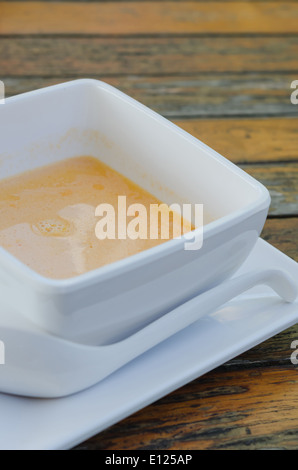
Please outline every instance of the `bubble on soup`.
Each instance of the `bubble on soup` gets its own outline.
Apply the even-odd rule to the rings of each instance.
[[[31,226],[34,233],[39,235],[48,236],[59,237],[68,236],[72,233],[73,229],[72,223],[60,217],[55,218],[43,220],[36,223]]]

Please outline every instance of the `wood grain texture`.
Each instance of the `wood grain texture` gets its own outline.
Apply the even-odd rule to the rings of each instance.
[[[269,243],[293,259],[298,263],[298,218],[294,217],[292,218],[269,218],[266,222],[262,232],[261,237]]]
[[[64,3],[71,2],[71,3],[75,2],[82,3],[103,2],[127,2],[127,0],[40,0],[44,3]],[[244,2],[248,2],[246,1],[253,2],[265,2],[280,1],[278,0],[233,0],[231,1]],[[27,2],[30,0],[3,0],[3,2],[10,2],[8,3],[17,2]],[[148,0],[130,0],[131,2],[135,1],[136,2],[147,2]],[[169,0],[149,0],[151,1],[161,2],[165,2]],[[174,2],[180,2],[182,3],[186,0],[171,0]],[[230,1],[232,0],[217,0],[217,2],[225,2]],[[206,2],[206,0],[194,0],[197,2]],[[292,3],[297,2],[298,2],[298,0],[292,0]],[[214,0],[209,0],[212,1]]]
[[[298,325],[294,325],[294,326],[271,338],[233,359],[220,367],[229,371],[247,370],[251,370],[256,369],[274,366],[284,366],[289,364],[289,359],[293,351],[291,347],[292,342],[298,340]]]
[[[291,92],[290,84],[298,77],[293,73],[277,74],[256,73],[252,74],[203,74],[199,76],[162,76],[154,77],[139,76],[107,77],[101,74],[95,77],[112,85],[163,115],[172,119],[179,119],[193,117],[258,116],[278,116],[285,115],[298,117],[298,105],[293,105],[290,100]],[[68,77],[50,78],[36,77],[3,77],[7,97],[12,95],[71,80]]]
[[[240,165],[244,170],[259,181],[263,183],[270,192],[271,198],[271,205],[269,211],[269,215],[274,216],[298,216],[298,163],[290,163],[288,164],[270,164],[248,165]]]
[[[170,39],[162,37],[135,38],[127,37],[116,38],[92,37],[28,37],[3,37],[0,42],[1,60],[1,76],[68,76],[73,78],[82,74],[94,76],[98,74],[113,75],[133,75],[201,74],[208,72],[273,72],[277,70],[281,72],[298,72],[298,37],[215,37],[174,37]]]
[[[298,32],[298,10],[296,2],[234,2],[151,2],[116,2],[80,3],[74,2],[58,3],[30,2],[0,2],[0,34],[83,34],[109,35],[182,34],[229,34],[250,33],[289,34]]]
[[[298,398],[297,394],[298,378],[297,369],[289,361],[288,366],[283,367],[248,371],[246,370],[229,372],[222,368],[211,372],[165,397],[157,402],[82,444],[78,448],[114,450],[135,449],[161,450],[223,449],[296,449],[298,434]]]
[[[175,123],[185,130],[199,139],[235,163],[245,163],[283,161],[298,160],[298,118],[277,118],[207,119],[200,119],[176,120]]]
[[[82,3],[103,2],[127,2],[127,0],[41,0],[42,2],[47,3],[64,3],[71,2],[71,3],[75,2]],[[253,2],[265,2],[280,1],[278,0],[233,0],[231,1],[242,2],[248,2],[246,1]],[[27,2],[30,0],[3,0],[3,2],[10,2],[8,3],[17,2]],[[147,2],[148,0],[130,0],[131,2],[135,1],[136,2]],[[169,0],[149,0],[151,1],[161,2],[165,2]],[[180,2],[182,3],[186,0],[171,0],[174,2]],[[230,1],[232,0],[217,0],[217,2],[225,2]],[[206,2],[206,0],[194,0],[197,2]],[[292,0],[292,3],[298,2],[298,0]],[[214,0],[209,0],[212,1]]]

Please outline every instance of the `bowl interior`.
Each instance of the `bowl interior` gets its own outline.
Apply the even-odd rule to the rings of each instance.
[[[6,104],[0,107],[1,146],[0,161],[2,178],[67,158],[83,155],[94,156],[129,178],[167,204],[178,203],[204,204],[205,223],[247,208],[264,196],[263,187],[249,176],[205,145],[147,108],[106,84],[93,80],[79,80],[29,93],[6,100]]]

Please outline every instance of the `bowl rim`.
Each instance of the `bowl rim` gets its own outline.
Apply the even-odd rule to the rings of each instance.
[[[131,104],[138,109],[172,130],[186,140],[193,143],[214,159],[219,161],[231,171],[251,185],[259,194],[255,201],[248,204],[243,208],[238,209],[203,226],[204,238],[212,236],[243,221],[260,211],[268,209],[271,201],[268,189],[261,183],[245,172],[236,165],[204,143],[161,115],[109,84],[100,80],[87,78],[81,78],[53,85],[30,91],[6,98],[4,106],[0,108],[4,109],[16,102],[25,102],[38,95],[51,93],[65,88],[91,86],[99,87],[113,94]],[[4,248],[0,246],[0,262],[17,272],[18,276],[30,283],[40,290],[45,288],[61,292],[73,290],[111,279],[153,261],[163,256],[169,255],[181,249],[185,242],[189,241],[187,234],[180,237],[169,240],[125,258],[97,268],[76,276],[63,279],[56,279],[43,276],[11,254]],[[194,236],[198,235],[201,228],[197,228],[191,232]]]

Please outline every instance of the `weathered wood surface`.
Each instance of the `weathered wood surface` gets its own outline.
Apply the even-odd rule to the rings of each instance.
[[[127,0],[18,2],[10,1],[0,3],[0,78],[5,83],[7,96],[81,77],[94,77],[108,82],[167,117],[237,164],[268,187],[272,197],[271,209],[262,234],[264,239],[298,262],[298,106],[290,104],[291,82],[298,79],[298,3],[266,0],[204,1],[189,2],[182,0],[125,1]],[[264,342],[84,443],[78,448],[93,449],[243,449],[298,448],[297,367],[290,363],[291,341],[298,339],[297,325]]]
[[[127,2],[127,0],[41,0],[45,3],[53,3],[51,2],[60,3],[65,3],[69,2],[71,3],[75,2],[82,3],[82,2],[86,3],[99,2],[97,1],[104,2]],[[233,0],[231,1],[236,1],[240,3],[249,1],[252,2],[259,2],[259,1],[272,3],[272,0]],[[4,0],[2,1],[17,2],[27,2],[30,0]],[[148,0],[131,0],[133,3],[133,1],[138,2],[148,2]],[[150,1],[167,2],[170,0],[149,0]],[[186,0],[172,0],[172,2],[180,2],[182,3]],[[218,2],[227,2],[232,0],[215,0]],[[201,2],[206,2],[206,0],[196,0],[194,1]],[[298,0],[292,0],[291,4],[292,3],[294,3],[298,1]]]
[[[140,3],[136,2],[60,3],[52,3],[50,10],[45,2],[0,2],[0,34],[88,34],[107,35],[184,34],[253,34],[262,33],[289,34],[298,32],[298,12],[295,2],[279,1],[253,3],[247,2],[188,2],[165,2],[150,1]]]
[[[298,419],[298,399],[297,395],[298,375],[295,367],[290,362],[288,366],[249,370],[228,371],[224,368],[218,369],[174,392],[146,409],[139,412],[124,421],[101,433],[99,437],[89,439],[88,444],[83,444],[77,448],[115,450],[130,449],[145,449],[154,450],[163,449],[180,450],[203,449],[296,449],[298,437],[297,423]]]
[[[261,237],[268,242],[284,253],[292,258],[298,263],[298,217],[289,218],[285,217],[278,219],[279,218],[267,219]]]
[[[298,36],[277,37],[256,36],[252,37],[180,37],[174,36],[170,39],[163,37],[141,37],[137,39],[130,37],[85,37],[75,36],[39,37],[37,42],[36,37],[2,37],[0,41],[1,61],[1,76],[40,76],[71,77],[93,75],[163,75],[170,74],[183,75],[200,74],[210,72],[277,72],[298,72]]]
[[[290,85],[297,75],[293,73],[277,74],[267,74],[257,73],[249,75],[237,74],[226,74],[222,75],[206,74],[199,76],[185,76],[181,77],[173,76],[127,76],[107,77],[103,74],[95,77],[107,82],[168,118],[175,119],[182,119],[188,117],[258,116],[279,116],[284,115],[297,117],[298,107],[291,103],[290,98],[292,91]],[[71,80],[70,77],[33,77],[3,77],[6,89],[6,95],[9,96]]]
[[[298,163],[288,164],[282,163],[284,164],[261,164],[253,166],[251,165],[241,165],[242,168],[248,173],[262,183],[269,189],[271,197],[271,204],[269,212],[269,215],[274,216],[298,216]]]
[[[193,135],[230,160],[236,163],[281,162],[294,161],[298,161],[298,118],[259,118],[251,118],[207,119],[192,119],[175,121],[175,123],[188,132]]]

